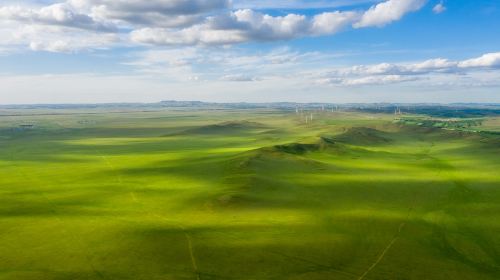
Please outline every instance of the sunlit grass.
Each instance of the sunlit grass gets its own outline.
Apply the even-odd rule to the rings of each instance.
[[[381,261],[367,274],[366,279],[498,279],[500,275],[500,239],[496,234],[500,228],[500,187],[498,147],[476,135],[461,136],[449,131],[420,129],[393,124],[391,115],[346,112],[318,113],[316,123],[305,125],[296,114],[268,110],[262,111],[139,112],[116,115],[101,112],[90,116],[82,114],[38,117],[36,130],[22,132],[10,129],[27,117],[2,118],[0,145],[0,279],[358,279],[385,252]],[[224,123],[241,121],[261,123],[261,127],[243,126],[235,130],[225,128]],[[219,131],[206,131],[213,123],[223,126]],[[283,150],[274,146],[297,143]],[[330,142],[322,142],[321,137],[327,137]]]

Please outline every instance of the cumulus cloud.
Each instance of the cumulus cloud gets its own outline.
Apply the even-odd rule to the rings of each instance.
[[[129,0],[67,0],[67,1],[44,5],[40,2],[17,4],[0,4],[0,45],[11,46],[26,45],[30,50],[41,51],[68,52],[76,50],[110,47],[116,44],[117,39],[122,40],[122,45],[129,44],[128,36],[131,31],[142,27],[155,28],[163,27],[174,28],[192,25],[202,20],[205,13],[230,8],[230,0],[153,0],[149,1]],[[27,30],[36,30],[42,33],[27,32]],[[102,39],[96,38],[100,36],[104,37]]]
[[[206,13],[229,8],[230,4],[230,0],[151,0],[147,1],[137,0],[73,0],[75,6],[91,8],[93,14],[101,18],[120,20],[128,23],[160,27],[176,27],[188,25],[200,20],[201,16]]]
[[[36,26],[58,27],[59,31],[49,36],[60,35],[50,42],[38,42],[24,38],[23,42],[28,44],[32,50],[71,50],[75,41],[64,36],[76,37],[69,34],[68,29],[76,29],[83,30],[79,37],[85,42],[97,41],[93,38],[88,40],[85,36],[93,37],[98,33],[114,34],[123,40],[122,45],[133,43],[156,45],[230,45],[249,42],[291,40],[304,37],[333,35],[351,26],[357,27],[381,26],[400,19],[406,13],[417,10],[424,5],[426,0],[389,0],[375,5],[364,13],[358,10],[332,11],[309,15],[290,13],[279,16],[275,16],[250,9],[241,9],[233,10],[231,0],[76,0],[50,1],[54,4],[36,1],[30,5],[0,5],[0,29],[13,30],[13,36],[2,36],[0,45],[6,45],[17,36],[16,31],[22,26]],[[309,4],[301,0],[294,3],[286,1],[272,1],[284,7],[290,4],[297,5],[332,5],[326,1],[316,1]],[[379,0],[357,0],[353,4],[379,2]],[[101,44],[87,44],[90,48],[101,47]],[[80,48],[84,44],[79,44],[75,48]],[[346,5],[339,2],[334,5]]]
[[[460,61],[451,61],[447,59],[440,58],[436,59],[432,59],[421,62],[406,64],[396,64],[384,63],[373,65],[367,65],[355,66],[351,68],[342,70],[344,74],[359,75],[419,75],[433,73],[458,73],[476,68],[480,68],[491,69],[500,67],[500,53],[488,53],[476,58]]]
[[[160,28],[145,28],[133,31],[131,34],[131,40],[136,43],[141,43],[153,45],[189,45],[204,44],[208,45],[215,44],[230,44],[241,43],[246,40],[244,34],[237,30],[227,31],[229,30],[215,30],[205,29],[202,25],[189,28],[178,31],[174,31]]]
[[[428,60],[420,62],[403,64],[383,63],[371,65],[360,65],[351,67],[329,70],[316,74],[315,78],[317,83],[324,84],[330,84],[354,86],[373,84],[387,84],[407,82],[420,80],[431,75],[448,75],[461,76],[469,74],[479,70],[495,69],[500,68],[500,53],[489,53],[476,58],[460,61],[452,61],[441,58]]]
[[[35,51],[64,52],[67,53],[91,49],[107,49],[112,47],[120,42],[120,38],[118,34],[97,32],[89,30],[80,30],[77,32],[72,28],[55,25],[45,25],[35,24],[33,25],[6,25],[4,29],[0,28],[0,37],[5,39],[0,44],[4,44],[8,48],[20,51],[25,48]],[[2,34],[5,30],[9,31]]]
[[[382,27],[388,24],[401,19],[405,14],[416,11],[420,9],[426,4],[427,0],[391,0],[378,4],[372,7],[362,15],[361,20],[353,25],[356,28],[370,27],[374,26],[378,27]]]
[[[491,53],[485,54],[480,57],[463,61],[458,64],[460,68],[499,68],[500,66],[500,52],[498,53]]]
[[[500,67],[500,53],[489,53],[477,58],[470,59],[462,61],[451,61],[447,59],[440,58],[436,59],[432,59],[421,62],[406,64],[400,64],[384,63],[372,65],[360,65],[338,70],[337,74],[342,75],[422,75],[432,73],[459,73],[476,68],[496,68]]]
[[[156,12],[167,15],[180,15],[204,13],[218,9],[228,8],[230,4],[230,0],[151,0],[147,1],[139,0],[86,0],[94,5],[103,5],[107,7],[111,10],[122,11],[128,11],[126,12],[135,11],[136,13],[151,12]],[[79,0],[84,2],[85,0]]]
[[[308,36],[316,36],[333,34],[341,30],[353,22],[359,15],[355,12],[335,12],[323,13],[310,18],[303,15],[293,14],[289,14],[285,16],[273,16],[248,9],[234,11],[225,15],[221,15],[210,17],[203,23],[179,30],[174,30],[162,28],[145,28],[133,31],[131,37],[133,42],[161,45],[193,45],[197,44],[216,45],[232,44],[253,41],[264,41],[287,40]]]
[[[19,5],[5,6],[0,6],[0,44],[8,47],[17,49],[21,46],[34,51],[65,52],[71,52],[81,50],[112,47],[119,39],[119,27],[113,22],[109,20],[96,18],[92,15],[83,12],[68,2],[64,2],[43,6],[23,6]]]
[[[412,64],[399,64],[383,63],[372,65],[363,65],[355,66],[342,70],[341,74],[352,75],[414,75],[425,74],[433,72],[439,73],[440,72],[454,72],[458,71],[458,62],[450,61],[446,59],[438,58]]]
[[[411,65],[407,67],[410,71],[412,73],[420,73],[433,72],[431,71],[438,72],[446,72],[452,70],[456,68],[458,64],[457,62],[450,61],[447,59],[439,58],[437,59],[433,59]]]
[[[195,22],[200,19],[202,14],[217,10],[228,8],[230,4],[230,0],[151,0],[147,1],[131,0],[70,0],[66,2],[57,3],[46,6],[38,7],[15,5],[0,7],[0,19],[11,20],[29,24],[39,24],[60,25],[70,27],[100,31],[113,32],[117,30],[116,22],[153,26],[172,27],[184,26]]]
[[[311,34],[316,35],[323,35],[334,34],[340,31],[348,25],[352,24],[355,20],[359,19],[360,16],[358,12],[337,12],[330,12],[324,13],[314,16],[311,23]]]
[[[18,22],[22,24],[27,24],[32,25],[36,24],[61,26],[89,30],[105,32],[114,32],[118,29],[115,25],[108,21],[99,21],[86,14],[79,13],[72,8],[72,6],[66,3],[59,3],[39,8],[34,8],[18,6],[8,6],[0,7],[0,19]]]

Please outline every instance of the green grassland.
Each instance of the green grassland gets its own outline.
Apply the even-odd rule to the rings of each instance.
[[[113,112],[73,110],[64,114],[14,112],[0,116],[0,279],[322,279],[500,279],[500,136],[398,123],[393,115],[357,112],[315,112],[314,121],[307,123],[293,112],[256,109],[252,110],[162,110],[155,112]],[[499,131],[498,119],[486,119],[482,122],[490,131]],[[22,123],[36,124],[32,129],[18,129]]]

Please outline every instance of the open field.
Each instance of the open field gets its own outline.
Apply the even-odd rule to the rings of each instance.
[[[314,120],[306,124],[303,117],[291,112],[273,109],[235,110],[177,110],[140,112],[66,111],[64,115],[51,114],[48,110],[34,117],[35,110],[21,116],[22,110],[0,116],[0,279],[352,279],[500,279],[500,135],[493,133],[476,133],[395,123],[393,114],[358,112],[314,112]],[[483,130],[500,132],[500,124],[497,117],[482,121]]]

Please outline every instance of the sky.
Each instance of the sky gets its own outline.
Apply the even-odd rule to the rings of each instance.
[[[500,103],[500,0],[202,0],[2,0],[0,4],[0,104],[78,103],[155,102],[166,100],[196,100],[214,102],[275,102],[280,101],[303,102],[362,103],[394,102],[399,103],[454,103],[459,102]]]

